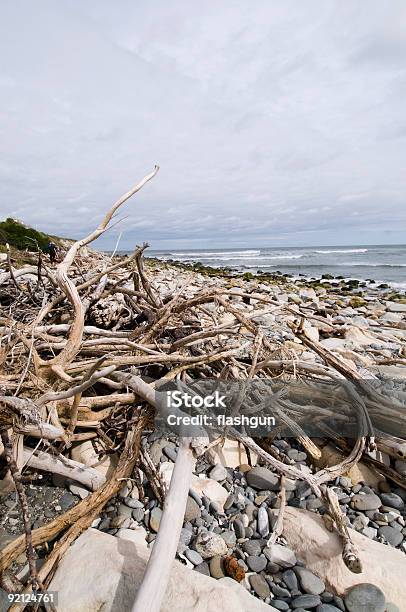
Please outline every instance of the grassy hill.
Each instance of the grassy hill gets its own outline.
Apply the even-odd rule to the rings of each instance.
[[[20,251],[37,251],[39,247],[41,250],[46,251],[48,243],[52,241],[59,245],[61,241],[58,237],[46,234],[32,228],[28,227],[16,219],[8,218],[0,223],[0,251],[4,252],[6,243]]]

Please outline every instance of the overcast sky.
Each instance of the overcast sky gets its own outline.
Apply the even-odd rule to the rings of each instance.
[[[122,209],[121,222],[97,244],[105,248],[112,246],[122,230],[121,249],[148,240],[153,248],[406,243],[406,4],[405,0],[207,0],[198,3],[187,0],[1,0],[0,11],[0,216],[14,216],[42,230],[78,238],[97,225],[109,205],[158,163],[161,169],[157,176]]]

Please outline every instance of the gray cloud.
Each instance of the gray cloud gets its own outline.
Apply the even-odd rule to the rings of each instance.
[[[127,1],[83,0],[79,3],[47,0],[4,0],[0,9],[0,214],[15,216],[44,230],[79,237],[97,223],[107,207],[158,162],[162,171],[122,210],[123,221],[98,242],[102,248],[113,245],[121,231],[123,249],[147,239],[153,247],[236,246],[347,243],[404,242],[406,181],[404,166],[406,139],[404,96],[406,85],[406,8],[403,0],[378,1],[343,3],[338,0],[273,1],[210,0],[199,6],[184,0],[138,2]]]

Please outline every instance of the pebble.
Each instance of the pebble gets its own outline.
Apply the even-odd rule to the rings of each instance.
[[[268,515],[267,511],[265,507],[261,506],[258,510],[257,522],[258,528],[258,532],[262,537],[266,537],[269,533],[269,522]]]
[[[165,446],[163,449],[164,454],[172,461],[175,462],[177,457],[177,452],[170,446]]]
[[[378,531],[379,535],[383,536],[391,546],[395,547],[399,546],[403,542],[403,537],[402,533],[393,527],[389,526],[381,526]]]
[[[290,591],[298,590],[298,582],[297,577],[294,571],[290,569],[286,570],[283,574],[283,580]]]
[[[225,531],[220,534],[223,539],[228,547],[231,548],[235,547],[236,541],[236,534],[232,531],[226,530],[228,531]]]
[[[199,572],[200,573],[204,574],[202,575],[210,576],[210,572],[208,563],[204,562],[194,567],[194,570]]]
[[[140,522],[143,520],[144,516],[144,512],[145,512],[143,508],[137,508],[132,511],[132,518],[137,521]]]
[[[271,586],[272,591],[276,597],[289,598],[290,598],[290,592],[286,589],[282,587],[278,584],[272,583]]]
[[[237,519],[233,520],[233,525],[234,529],[237,539],[241,539],[245,537],[245,528],[241,520]]]
[[[227,475],[227,471],[225,467],[224,466],[220,464],[216,464],[210,471],[209,473],[209,477],[214,480],[218,482],[220,482],[226,479]]]
[[[149,527],[156,533],[158,532],[161,519],[162,515],[162,511],[160,508],[156,507],[151,510],[151,511],[149,519]]]
[[[186,558],[195,566],[200,564],[203,563],[203,559],[200,554],[196,551],[190,549],[186,549],[185,554]]]
[[[224,564],[222,556],[218,555],[215,556],[210,559],[209,569],[210,567],[210,574],[213,578],[218,579],[224,578],[225,576]]]
[[[196,551],[200,553],[203,559],[209,559],[217,555],[223,555],[227,553],[227,546],[223,538],[217,534],[211,532],[205,531],[201,531],[198,535],[195,542],[195,547]]]
[[[268,560],[279,565],[280,567],[285,568],[289,568],[295,566],[297,560],[294,552],[289,548],[285,546],[278,544],[274,544],[269,547],[265,547],[263,551]]]
[[[70,484],[69,487],[70,492],[74,495],[80,497],[80,499],[85,499],[91,493],[84,487],[82,487],[78,485],[72,484]]]
[[[344,599],[347,608],[349,612],[375,612],[385,612],[385,597],[382,591],[374,585],[367,583],[362,583],[350,588]]]
[[[317,596],[309,594],[305,594],[297,597],[292,600],[291,607],[294,609],[300,608],[304,608],[305,610],[310,609],[316,608],[317,606],[321,604],[321,599]],[[365,610],[362,612],[366,612]]]
[[[273,599],[272,602],[272,607],[276,608],[278,610],[283,611],[287,611],[289,610],[289,606],[287,602],[283,601],[284,600]]]
[[[264,490],[279,490],[280,483],[278,475],[273,473],[267,468],[259,466],[256,466],[246,473],[246,478],[249,485],[255,489]]]
[[[133,509],[142,508],[143,506],[143,504],[138,500],[128,496],[123,499],[123,503],[128,507]]]
[[[379,509],[382,505],[381,499],[375,493],[369,494],[360,494],[353,495],[353,497],[351,501],[351,505],[354,509],[363,511],[366,510],[375,510]]]
[[[317,612],[340,612],[340,609],[333,605],[325,603],[320,604],[322,605],[317,606],[316,611]]]
[[[184,519],[187,523],[188,521],[193,522],[196,518],[200,517],[201,511],[200,507],[192,497],[188,496],[185,511]]]
[[[265,569],[265,568],[267,564],[267,559],[263,556],[249,556],[246,561],[248,566],[250,570],[258,573]]]
[[[249,576],[249,582],[252,588],[258,596],[259,598],[264,600],[270,596],[271,592],[268,584],[262,576],[257,574],[252,574],[254,575]]]
[[[383,505],[386,506],[401,510],[404,508],[405,504],[402,498],[398,495],[394,493],[382,493],[380,497]]]
[[[72,507],[77,502],[77,498],[73,495],[70,493],[64,493],[60,499],[59,500],[59,504],[62,510],[65,511]]]
[[[250,556],[259,556],[261,553],[261,544],[259,540],[253,540],[248,540],[242,544],[242,548],[244,552],[245,552]]]
[[[323,581],[309,570],[300,566],[296,566],[294,571],[304,592],[313,595],[320,595],[325,589],[325,585]]]

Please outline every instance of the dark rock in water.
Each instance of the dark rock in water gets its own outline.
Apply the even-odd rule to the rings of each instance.
[[[253,468],[248,472],[246,473],[246,477],[248,484],[252,487],[256,489],[263,490],[279,490],[279,477],[267,468],[258,466]]]
[[[261,575],[255,574],[249,577],[249,581],[252,588],[260,599],[265,599],[270,596],[270,589],[268,584],[264,578]]]
[[[291,605],[292,609],[303,608],[306,610],[315,608],[322,603],[321,602],[320,597],[315,595],[305,594],[306,595],[301,595],[297,597],[292,601]]]
[[[347,608],[349,612],[385,612],[385,597],[383,593],[379,588],[372,584],[366,583],[361,583],[349,589],[344,599]]]

